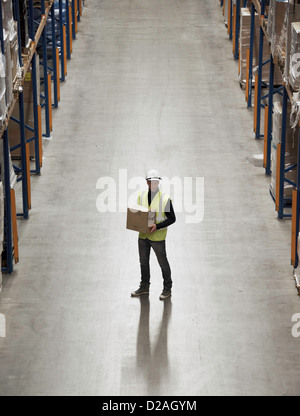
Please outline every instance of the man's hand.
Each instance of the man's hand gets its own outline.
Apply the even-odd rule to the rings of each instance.
[[[150,226],[150,233],[151,233],[155,232],[157,228],[155,223],[154,225]]]

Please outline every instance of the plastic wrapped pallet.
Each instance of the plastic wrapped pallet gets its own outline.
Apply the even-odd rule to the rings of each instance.
[[[4,55],[0,54],[0,122],[1,122],[5,119],[6,115],[6,90],[5,71],[5,65],[4,61],[5,61]]]
[[[4,32],[4,38],[9,38],[5,41],[7,42],[11,42],[13,38],[14,38],[17,31],[16,26],[16,22],[15,22],[13,17],[12,0],[2,0],[2,9],[3,21],[2,19]],[[5,45],[6,49],[7,45]]]
[[[285,57],[285,49],[287,34],[287,25],[286,14],[289,3],[289,0],[276,0],[273,4],[272,30],[271,38],[271,51],[274,58],[280,57],[283,58]]]
[[[276,192],[276,184],[277,162],[277,157],[281,157],[277,153],[278,144],[281,143],[282,127],[282,106],[281,102],[274,102],[273,122],[273,126],[271,156],[271,179],[270,190],[275,198]],[[288,104],[287,119],[286,139],[285,160],[285,164],[284,168],[287,169],[297,163],[298,151],[298,142],[299,128],[292,129],[289,122],[291,111],[291,106]],[[284,198],[291,201],[292,197],[293,186],[285,181],[284,184]],[[297,170],[293,169],[285,174],[286,178],[296,183],[297,179]]]
[[[286,14],[287,26],[286,49],[285,59],[284,78],[286,83],[290,83],[290,72],[291,58],[294,53],[295,46],[292,51],[292,23],[300,21],[300,0],[289,0],[289,3]]]
[[[20,71],[19,54],[19,46],[17,28],[17,24],[18,23],[14,22],[14,26],[11,30],[10,35],[10,39],[11,59],[12,81],[14,82],[17,76]]]
[[[273,24],[274,16],[275,4],[276,0],[270,0],[268,15],[267,26],[267,33],[270,40],[272,38]]]
[[[13,97],[13,91],[12,70],[12,66],[11,51],[9,33],[10,32],[4,31],[4,40],[5,60],[5,65],[6,85],[6,98],[7,106],[9,106],[12,101]]]
[[[12,0],[0,0],[2,1],[2,5],[3,29],[7,31],[9,31],[14,19],[13,18],[13,13]]]
[[[9,162],[10,180],[10,186],[12,190],[15,186],[17,179],[17,177],[14,170],[11,158],[11,154],[9,151]],[[4,173],[4,163],[3,150],[3,146],[0,146],[0,179],[2,182],[3,183],[5,182]]]
[[[18,35],[17,22],[15,22],[13,17],[12,0],[2,0],[3,27],[4,31],[4,44],[6,64],[6,79],[7,83],[6,87],[7,93],[7,103],[10,103],[11,99],[12,99],[13,83],[17,75],[20,70],[19,57],[19,50]],[[9,72],[12,72],[11,77]],[[10,47],[10,51],[8,50]]]
[[[291,44],[290,61],[289,82],[293,90],[298,91],[300,86],[300,22],[293,22],[291,25]]]

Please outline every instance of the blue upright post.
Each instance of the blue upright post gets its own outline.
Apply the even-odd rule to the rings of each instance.
[[[250,48],[249,69],[249,79],[248,100],[248,108],[252,108],[252,90],[253,78],[252,80],[253,72],[253,59],[254,39],[255,19],[255,8],[253,3],[252,2],[251,13],[251,18],[250,39]]]
[[[274,78],[274,64],[272,55],[271,53],[270,62],[269,87],[268,104],[268,126],[267,147],[266,168],[266,174],[269,175],[271,174],[271,150],[272,134],[273,110]]]
[[[38,109],[38,96],[37,83],[40,83],[40,79],[37,79],[36,60],[36,53],[34,53],[32,60],[32,77],[33,99],[34,125],[35,135],[35,156],[36,172],[39,176],[40,172],[40,167],[39,136],[39,132]],[[34,25],[34,17],[33,0],[29,0],[29,30],[30,37],[33,41],[35,36]]]
[[[233,13],[232,0],[230,2],[230,24],[229,39],[232,40],[232,29],[233,23],[232,25],[233,21],[232,16]]]
[[[6,129],[2,137],[3,145],[4,171],[4,192],[5,196],[4,200],[5,216],[5,232],[6,230],[5,237],[6,249],[7,261],[7,272],[12,274],[13,270],[13,262],[12,243],[13,239],[12,234],[12,219],[11,210],[10,179],[9,146],[7,130]]]
[[[52,46],[53,66],[53,71],[54,91],[54,107],[57,108],[58,106],[58,98],[57,81],[57,77],[58,77],[57,72],[57,68],[56,47],[56,42],[55,21],[55,7],[53,2],[51,13],[51,17],[52,35]]]
[[[45,124],[46,132],[45,136],[50,138],[50,125],[49,108],[48,95],[49,91],[48,86],[48,75],[47,54],[47,40],[46,25],[45,27],[42,34],[43,46],[43,58],[44,80],[44,89],[45,103],[44,101],[45,107],[45,119],[46,123]],[[41,12],[45,17],[45,0],[41,0]]]
[[[70,45],[71,41],[70,36],[70,27],[71,21],[70,23],[69,9],[69,5],[68,0],[66,0],[66,21],[67,45],[67,59],[71,60],[71,50]]]
[[[281,219],[283,218],[284,200],[284,181],[285,159],[286,138],[287,118],[287,109],[288,95],[286,89],[285,87],[283,90],[283,94],[282,117],[282,121],[281,144],[281,154],[276,156],[281,158],[280,159],[280,171],[279,198],[279,203],[278,218]]]
[[[80,20],[80,1],[82,0],[77,0],[78,2],[78,8],[77,6],[78,13],[78,17],[77,18],[79,22]]]
[[[240,0],[236,0],[236,26],[235,45],[235,50],[234,59],[239,59],[239,43],[240,25]]]
[[[28,220],[28,198],[27,173],[30,174],[30,172],[27,172],[26,146],[25,131],[24,103],[24,97],[22,90],[19,94],[19,115],[20,139],[21,157],[22,177],[22,186],[23,208],[23,217]],[[21,68],[23,66],[22,57],[22,52],[20,32],[20,27],[19,4],[19,0],[15,0],[15,11],[18,27],[19,56],[19,62]]]
[[[20,65],[22,68],[22,55],[21,38],[20,22],[19,5],[19,0],[14,0],[15,6],[15,10],[17,25],[18,44],[19,46],[19,59]]]
[[[297,200],[296,219],[296,236],[298,236],[299,234],[299,229],[300,209],[300,163],[298,163],[297,166]],[[294,268],[297,268],[299,265],[298,248],[298,238],[296,237],[296,251],[295,249],[296,255]],[[298,161],[300,161],[300,130],[299,128],[298,147]]]
[[[59,0],[59,11],[60,31],[60,38],[61,58],[61,81],[64,82],[65,80],[65,63],[64,59],[65,55],[64,47],[64,43],[63,18],[62,19],[63,13],[62,0]]]
[[[27,172],[26,146],[25,137],[25,124],[24,109],[24,105],[23,92],[20,92],[19,97],[19,108],[20,126],[19,124],[20,130],[20,135],[21,155],[22,177],[22,186],[23,208],[23,217],[28,220],[28,196],[27,192],[28,187],[27,186],[27,173],[29,176],[30,172]]]
[[[260,135],[261,111],[261,97],[262,79],[263,57],[263,53],[264,33],[260,23],[260,30],[259,51],[259,57],[258,72],[258,76],[257,97],[257,111],[256,130],[255,135],[256,139],[260,139]],[[265,6],[265,0],[262,0],[261,5],[261,16],[264,16]]]
[[[77,0],[72,0],[72,21],[73,19],[72,31],[73,39],[76,39],[76,35],[75,22],[75,17],[76,19],[75,13],[76,15],[75,10],[75,1]]]
[[[261,0],[261,15],[263,16],[265,15],[266,5],[266,0]]]

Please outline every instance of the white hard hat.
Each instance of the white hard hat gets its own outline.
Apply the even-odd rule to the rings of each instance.
[[[147,173],[146,178],[146,180],[161,180],[161,179],[160,175],[158,171],[154,169],[150,169]]]

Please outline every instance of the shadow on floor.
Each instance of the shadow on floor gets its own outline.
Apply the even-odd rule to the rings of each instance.
[[[150,394],[159,394],[161,384],[167,382],[169,375],[168,344],[168,327],[170,320],[172,307],[171,298],[164,300],[163,311],[157,337],[156,335],[154,345],[151,345],[150,338],[150,302],[148,296],[143,296],[139,298],[141,306],[137,337],[136,358],[137,372],[143,375],[143,378],[147,385],[149,395]]]

